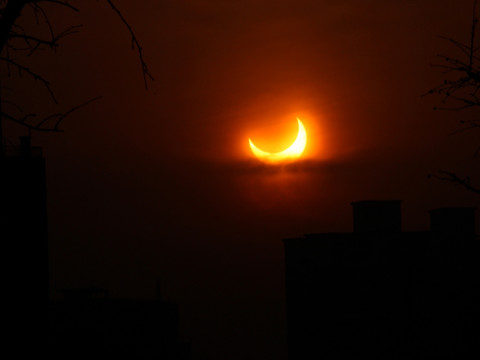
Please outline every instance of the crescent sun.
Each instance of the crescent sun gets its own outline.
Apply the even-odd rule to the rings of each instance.
[[[305,128],[302,122],[297,117],[298,125],[298,133],[295,141],[286,149],[282,151],[273,153],[263,151],[255,146],[251,139],[249,139],[250,148],[255,156],[260,160],[269,163],[275,163],[289,161],[299,158],[305,150],[307,137]]]

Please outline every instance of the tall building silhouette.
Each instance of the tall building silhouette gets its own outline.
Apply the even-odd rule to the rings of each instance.
[[[20,146],[2,147],[0,154],[0,234],[3,250],[4,280],[2,285],[4,290],[4,299],[7,303],[4,307],[4,323],[10,338],[6,342],[11,344],[19,342],[21,347],[16,347],[20,359],[23,351],[28,351],[24,343],[29,343],[30,348],[37,347],[37,353],[41,352],[41,346],[45,343],[46,339],[47,320],[48,302],[48,260],[45,162],[40,148],[30,146],[30,137],[20,137]]]
[[[2,146],[0,153],[0,236],[3,248],[3,298],[2,323],[5,335],[4,342],[14,358],[26,359],[46,356],[50,359],[112,359],[116,358],[182,360],[190,359],[190,345],[178,340],[178,309],[176,305],[158,299],[152,300],[112,299],[99,289],[72,289],[63,291],[63,300],[53,302],[49,298],[49,276],[46,174],[45,163],[41,148],[30,146],[30,137],[20,137],[20,146]]]
[[[353,203],[354,229],[353,233],[332,233],[310,234],[300,238],[284,240],[286,268],[287,322],[288,352],[290,360],[309,359],[352,359],[362,357],[373,359],[446,359],[478,358],[480,341],[480,313],[479,240],[475,233],[475,208],[444,208],[430,211],[431,226],[428,232],[402,232],[400,201],[361,201]]]

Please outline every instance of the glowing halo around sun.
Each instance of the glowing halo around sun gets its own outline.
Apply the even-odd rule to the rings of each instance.
[[[307,140],[307,136],[305,128],[302,122],[297,117],[298,125],[298,133],[296,139],[291,146],[284,150],[279,152],[269,153],[271,152],[266,152],[256,147],[249,137],[249,141],[250,147],[255,157],[264,162],[273,164],[274,163],[280,163],[292,161],[300,157],[305,149]]]

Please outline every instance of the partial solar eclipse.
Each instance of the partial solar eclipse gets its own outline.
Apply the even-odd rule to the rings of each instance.
[[[279,152],[272,153],[263,151],[255,146],[251,139],[249,139],[250,147],[255,157],[264,162],[269,163],[279,163],[291,161],[296,159],[300,157],[305,150],[307,137],[305,128],[302,122],[297,117],[298,125],[298,133],[296,139],[291,146],[284,150]]]

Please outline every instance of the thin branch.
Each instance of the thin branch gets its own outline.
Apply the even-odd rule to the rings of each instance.
[[[15,30],[11,30],[8,36],[8,40],[17,39],[23,40],[26,45],[26,48],[20,50],[29,50],[29,56],[35,52],[41,45],[49,46],[51,49],[56,50],[59,41],[63,38],[77,32],[81,25],[75,25],[69,27],[56,35],[49,18],[44,9],[34,1],[26,4],[32,9],[38,24],[40,22],[39,18],[41,17],[49,33],[49,39],[40,38],[26,33],[24,29],[20,26],[16,25]],[[11,43],[7,43],[8,46],[12,47]],[[75,8],[75,12],[79,10]]]
[[[112,1],[113,0],[106,0],[112,9],[118,16],[127,28],[129,32],[131,37],[132,49],[136,48],[138,53],[141,64],[143,76],[144,80],[145,88],[148,89],[148,79],[155,80],[151,74],[148,69],[147,65],[143,57],[143,50],[140,44],[137,39],[135,34],[132,28],[128,22],[124,17],[120,11]]]
[[[78,32],[77,28],[78,29],[82,27],[82,25],[77,25],[69,27],[62,32],[53,36],[50,40],[43,39],[33,36],[26,34],[19,34],[13,33],[8,36],[12,39],[16,39],[23,40],[27,47],[23,48],[14,48],[16,50],[27,50],[29,51],[28,55],[30,56],[33,52],[43,45],[47,46],[54,50],[59,46],[59,41],[63,38]],[[13,47],[9,41],[6,45],[12,49]]]
[[[445,74],[450,74],[456,76],[451,80],[444,80],[443,84],[429,90],[425,95],[435,94],[443,96],[441,102],[445,106],[433,108],[450,111],[459,111],[471,108],[476,108],[480,107],[480,97],[477,95],[480,90],[480,59],[478,55],[479,47],[475,45],[478,19],[477,14],[477,4],[478,0],[474,0],[469,43],[465,44],[454,39],[441,36],[441,38],[454,45],[461,53],[464,59],[442,55],[436,55],[441,59],[442,63],[433,65],[432,66],[443,70]],[[472,184],[469,177],[463,178],[452,172],[441,170],[434,174],[429,174],[427,177],[450,182],[476,194],[480,194],[480,187]],[[480,120],[460,120],[462,128],[452,133],[451,135],[474,130],[480,128]],[[478,147],[474,153],[474,157],[480,156],[480,147]]]
[[[464,125],[465,127],[450,133],[449,136],[455,135],[468,131],[472,130],[476,128],[480,128],[480,124],[473,124],[471,125]]]
[[[473,64],[474,44],[475,35],[476,31],[476,27],[478,20],[476,16],[476,14],[477,0],[474,0],[473,9],[473,14],[471,31],[469,52],[469,67],[471,68]]]
[[[68,116],[72,113],[86,106],[95,101],[99,100],[102,96],[97,96],[97,97],[90,99],[85,102],[78,105],[72,108],[65,112],[52,114],[44,118],[39,122],[37,124],[38,128],[42,126],[46,123],[54,119],[56,119],[55,124],[53,128],[57,131],[58,128],[61,122]]]
[[[13,107],[18,111],[24,112],[23,111],[23,109],[17,104],[12,101],[8,100],[1,100],[1,106],[2,108],[5,104],[8,105],[9,105]]]
[[[23,51],[23,55],[30,56],[40,48],[47,47],[55,51],[63,37],[76,33],[80,25],[70,27],[59,33],[54,31],[50,18],[43,6],[48,3],[65,7],[77,13],[80,9],[73,5],[74,1],[62,0],[0,0],[0,26],[2,30],[0,40],[0,53],[4,50],[3,54],[0,58],[6,65],[9,77],[12,70],[17,70],[21,77],[24,72],[30,78],[40,82],[45,88],[54,102],[58,103],[48,80],[30,68],[19,63],[14,55]],[[0,116],[26,127],[31,130],[61,132],[60,126],[65,118],[75,111],[99,99],[99,97],[89,100],[64,112],[60,112],[41,117],[31,113],[16,116],[0,110]],[[108,5],[115,13],[127,29],[131,38],[131,47],[138,55],[140,62],[145,86],[148,90],[148,81],[154,80],[144,59],[143,50],[132,27],[112,0],[105,0]],[[26,9],[34,14],[34,22],[46,31],[45,35],[37,36],[15,22]],[[16,108],[17,112],[23,112]],[[14,107],[10,107],[11,112]]]
[[[37,73],[24,66],[17,63],[17,62],[5,57],[0,57],[0,60],[4,61],[11,65],[15,66],[20,72],[22,71],[26,73],[31,76],[34,80],[37,80],[41,82],[49,93],[51,97],[56,104],[58,104],[58,103],[48,81]]]
[[[465,55],[469,56],[470,50],[468,46],[452,38],[440,35],[438,37],[451,43],[460,49]]]
[[[435,178],[439,180],[451,182],[457,185],[459,185],[470,191],[474,193],[480,194],[480,188],[472,186],[469,177],[462,178],[458,177],[455,173],[439,170],[438,175],[436,174],[430,174],[429,173],[428,178]]]
[[[59,113],[51,114],[40,119],[34,120],[37,118],[37,114],[31,113],[24,115],[21,117],[17,117],[7,113],[3,111],[0,115],[5,118],[9,120],[19,124],[32,130],[46,132],[63,132],[63,130],[59,128],[63,120],[74,112],[90,104],[95,101],[99,100],[102,97],[95,97],[64,112]],[[52,123],[54,124],[51,126],[47,126],[45,125]]]
[[[42,39],[32,36],[28,35],[16,34],[10,34],[9,37],[12,38],[21,39],[25,41],[25,42],[32,41],[33,41],[40,44],[46,45],[52,48],[54,48],[58,46],[57,39],[47,40]]]
[[[29,129],[37,131],[48,132],[63,132],[63,130],[58,130],[51,128],[40,128],[35,125],[30,124],[27,120],[32,117],[36,116],[36,114],[28,114],[24,116],[21,118],[17,118],[2,111],[1,115],[2,117],[19,124]]]
[[[28,2],[33,3],[47,2],[63,6],[68,8],[76,12],[79,12],[79,9],[68,2],[67,1],[51,0],[31,0]]]

